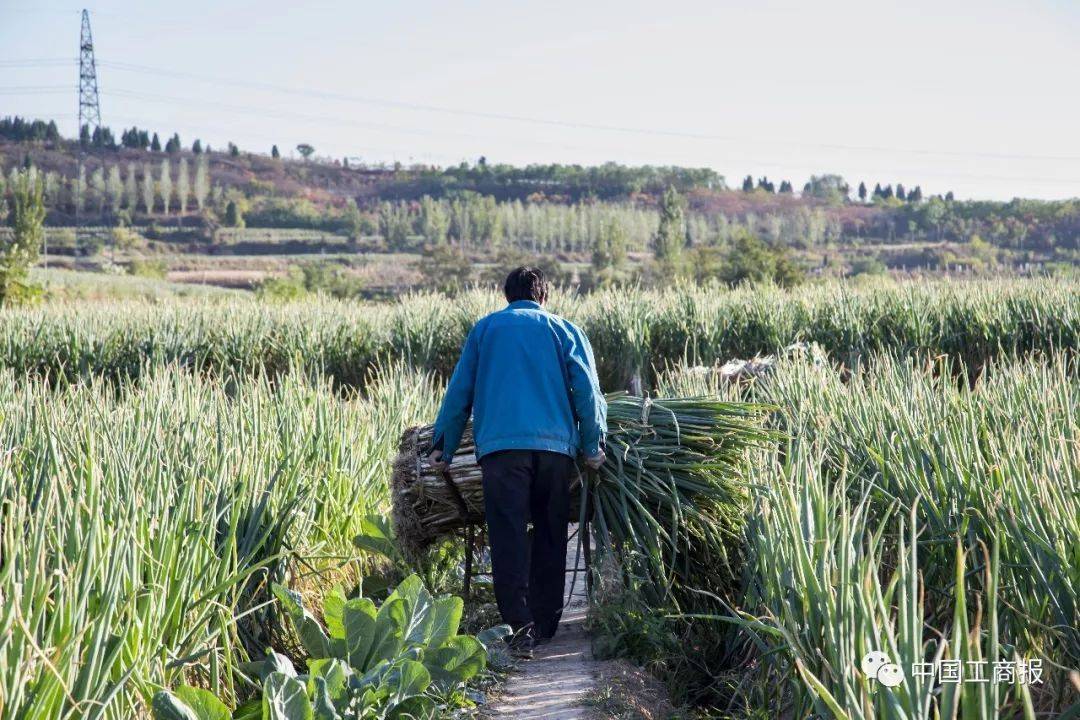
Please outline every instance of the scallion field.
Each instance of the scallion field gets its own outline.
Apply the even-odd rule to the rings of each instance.
[[[661,397],[713,395],[768,405],[773,440],[748,452],[738,497],[711,517],[725,557],[704,587],[681,588],[677,602],[650,604],[627,572],[599,583],[590,625],[599,652],[628,657],[654,671],[686,712],[733,718],[967,719],[1080,717],[1080,281],[1002,278],[998,280],[831,282],[791,289],[696,287],[557,295],[551,307],[582,326],[592,339],[605,391],[639,388]],[[478,290],[451,297],[423,293],[380,304],[319,299],[275,303],[238,295],[43,303],[0,311],[0,718],[152,718],[162,691],[197,687],[232,712],[259,695],[251,664],[271,647],[300,663],[312,653],[298,618],[319,618],[332,633],[341,591],[403,580],[401,562],[353,542],[389,511],[390,466],[403,428],[432,421],[446,380],[472,321],[501,305],[496,294]],[[940,660],[1040,667],[1039,679],[953,684],[911,675],[899,688],[885,688],[854,671],[869,650],[883,651],[904,668]],[[433,594],[460,592],[460,576],[450,548],[419,571]],[[727,360],[774,354],[772,372],[730,383],[716,369]],[[424,693],[439,717],[471,712],[471,696],[456,688]],[[279,601],[285,588],[303,607]]]

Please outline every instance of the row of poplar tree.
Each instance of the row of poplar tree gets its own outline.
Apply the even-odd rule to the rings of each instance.
[[[132,214],[138,213],[167,215],[173,213],[185,214],[191,211],[203,211],[221,190],[213,186],[207,161],[203,158],[191,164],[185,157],[175,161],[165,158],[158,162],[151,162],[101,165],[89,171],[84,166],[80,175],[72,177],[63,176],[54,171],[42,172],[33,167],[28,170],[41,178],[46,206],[62,212],[96,213],[105,218],[116,215],[123,209]],[[5,182],[13,184],[19,169],[12,167]],[[5,179],[0,174],[0,192]]]
[[[683,247],[724,245],[748,231],[776,244],[808,247],[839,240],[843,228],[838,218],[817,208],[801,207],[786,213],[748,214],[742,218],[688,211],[683,197],[671,188],[663,196],[658,209],[625,203],[592,202],[567,205],[554,203],[496,202],[492,197],[469,194],[452,199],[434,199],[425,195],[419,202],[382,202],[378,208],[376,233],[382,237],[391,251],[410,251],[424,245],[452,244],[464,250],[497,250],[504,246],[535,253],[589,253],[599,246],[611,245],[616,253],[654,251],[658,257],[676,256]]]

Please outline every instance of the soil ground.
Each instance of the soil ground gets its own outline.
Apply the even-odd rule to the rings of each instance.
[[[579,573],[575,584],[574,573],[567,573],[564,597],[570,598],[555,638],[537,648],[533,659],[522,663],[518,671],[511,675],[496,698],[492,700],[482,715],[483,720],[598,720],[604,716],[588,705],[588,700],[596,694],[598,670],[603,663],[593,658],[589,639],[584,628],[587,605],[583,574]],[[572,540],[568,547],[567,568],[574,568],[576,542]],[[569,591],[574,583],[572,597]]]

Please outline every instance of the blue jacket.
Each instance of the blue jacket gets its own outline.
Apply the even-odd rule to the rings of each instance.
[[[598,454],[606,428],[606,402],[599,388],[592,349],[586,335],[573,324],[544,310],[537,302],[517,301],[479,320],[470,332],[448,386],[434,429],[433,448],[442,450],[444,459],[449,462],[458,448],[471,411],[477,458],[501,450],[516,449],[553,451],[574,457],[581,450],[587,457]]]

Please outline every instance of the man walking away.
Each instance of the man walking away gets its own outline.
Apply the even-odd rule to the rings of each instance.
[[[439,471],[450,466],[471,411],[477,456],[482,470],[486,522],[491,550],[495,596],[503,619],[515,630],[510,645],[521,656],[530,657],[534,643],[553,637],[562,614],[569,511],[569,488],[576,455],[583,454],[588,465],[597,469],[604,461],[603,445],[606,428],[606,403],[599,388],[592,349],[586,335],[572,323],[543,309],[549,289],[541,269],[521,266],[510,273],[503,287],[508,306],[481,319],[470,331],[438,414],[428,461]],[[527,531],[532,522],[531,544]]]

